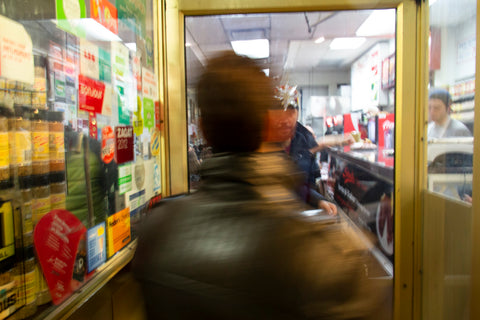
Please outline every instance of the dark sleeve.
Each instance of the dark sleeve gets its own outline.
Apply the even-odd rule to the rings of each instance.
[[[293,274],[292,283],[297,286],[300,309],[306,319],[384,319],[378,312],[389,297],[389,281],[381,281],[371,278],[366,267],[372,263],[367,247],[357,234],[345,223],[332,223],[325,222],[313,224],[289,239],[290,245],[295,247],[295,251],[289,255],[289,261],[295,266]]]

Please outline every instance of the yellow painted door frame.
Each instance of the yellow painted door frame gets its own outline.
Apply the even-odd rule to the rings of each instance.
[[[418,114],[422,111],[424,95],[418,93],[423,89],[422,84],[421,58],[422,33],[426,32],[421,25],[420,7],[415,0],[396,1],[392,0],[301,0],[293,2],[289,0],[248,0],[238,1],[216,0],[193,1],[183,0],[165,0],[165,32],[164,36],[166,77],[165,82],[166,91],[165,96],[166,123],[168,130],[165,143],[167,156],[165,169],[169,181],[164,187],[166,196],[188,193],[187,126],[185,80],[184,17],[188,15],[272,12],[350,10],[392,8],[397,8],[397,70],[396,103],[395,180],[395,237],[394,320],[414,319],[414,301],[419,302],[418,290],[417,267],[418,250],[421,238],[418,234],[419,230],[415,223],[420,213],[419,195],[421,182],[419,167],[421,163],[421,135],[424,123],[418,123]]]

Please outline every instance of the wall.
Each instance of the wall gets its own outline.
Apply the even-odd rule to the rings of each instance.
[[[455,82],[473,77],[475,73],[475,56],[468,55],[465,50],[459,50],[459,45],[468,46],[470,40],[475,40],[475,34],[476,21],[475,16],[466,20],[463,24],[441,28],[441,66],[440,70],[435,71],[435,86],[442,87],[453,85]]]

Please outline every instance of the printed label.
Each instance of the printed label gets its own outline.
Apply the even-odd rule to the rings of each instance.
[[[43,132],[32,132],[33,142],[33,159],[34,161],[45,160],[49,160],[49,133],[50,132],[47,131]]]

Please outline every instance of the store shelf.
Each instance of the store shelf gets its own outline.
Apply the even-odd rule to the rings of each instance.
[[[133,240],[132,242],[119,252],[105,264],[97,269],[96,274],[93,278],[60,305],[58,306],[50,306],[41,312],[37,313],[33,319],[37,320],[44,319],[48,320],[67,319],[87,301],[97,293],[100,289],[129,263],[133,258],[137,244],[137,240]]]

